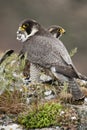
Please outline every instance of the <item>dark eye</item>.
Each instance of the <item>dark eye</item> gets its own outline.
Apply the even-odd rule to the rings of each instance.
[[[61,32],[61,29],[58,29],[58,32]]]
[[[29,25],[30,24],[26,24],[22,25],[23,28],[27,28]]]

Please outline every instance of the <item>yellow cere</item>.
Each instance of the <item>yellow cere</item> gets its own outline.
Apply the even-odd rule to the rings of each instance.
[[[19,26],[19,30],[24,31],[25,29],[26,28],[20,27]]]
[[[61,33],[65,33],[65,31],[62,27],[60,30]]]

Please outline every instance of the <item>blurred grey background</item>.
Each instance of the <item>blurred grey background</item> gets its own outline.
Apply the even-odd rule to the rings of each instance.
[[[66,33],[61,39],[67,48],[70,53],[70,50],[76,47],[78,48],[78,50],[74,57],[72,59],[77,69],[82,73],[86,75],[87,75],[87,57],[86,59],[87,53],[87,0],[0,0],[0,52],[3,51],[10,49],[14,49],[18,53],[22,46],[22,44],[17,41],[16,38],[16,32],[18,28],[20,21],[26,18],[31,18],[36,20],[44,26],[47,27],[51,25],[59,25],[63,27],[66,31]]]

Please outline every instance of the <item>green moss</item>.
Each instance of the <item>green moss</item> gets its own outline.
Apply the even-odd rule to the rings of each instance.
[[[60,114],[60,113],[63,109],[62,105],[58,103],[54,103],[50,104],[51,103],[47,103],[45,104],[38,107],[40,108],[36,109],[34,107],[34,110],[29,112],[28,113],[27,115],[23,114],[19,116],[18,121],[19,123],[24,125],[27,129],[30,128],[39,128],[52,126],[54,125],[58,125],[56,124],[60,125],[60,123],[58,121],[61,119],[59,118],[58,120],[58,118]]]
[[[67,126],[69,127],[78,125],[78,119],[79,119],[75,109],[72,109],[71,107],[64,105],[61,104],[55,101],[51,101],[46,103],[45,103],[42,105],[39,104],[35,106],[32,106],[33,109],[30,109],[27,113],[23,113],[19,115],[18,119],[18,123],[24,125],[26,129],[27,130],[31,128],[31,129],[48,127],[57,126]],[[72,119],[72,117],[75,117],[75,119]]]

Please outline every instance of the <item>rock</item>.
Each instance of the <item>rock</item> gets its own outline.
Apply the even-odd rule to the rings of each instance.
[[[84,100],[84,105],[87,105],[87,96]]]
[[[76,105],[78,106],[74,105],[73,104],[74,109],[75,107],[77,111],[80,119],[80,122],[79,123],[81,127],[84,126],[87,128],[87,106],[83,104],[84,105]],[[84,130],[85,130],[85,129],[84,128]]]
[[[10,124],[6,126],[5,125],[1,126],[0,125],[0,130],[25,130],[22,128],[23,127],[17,124]]]

